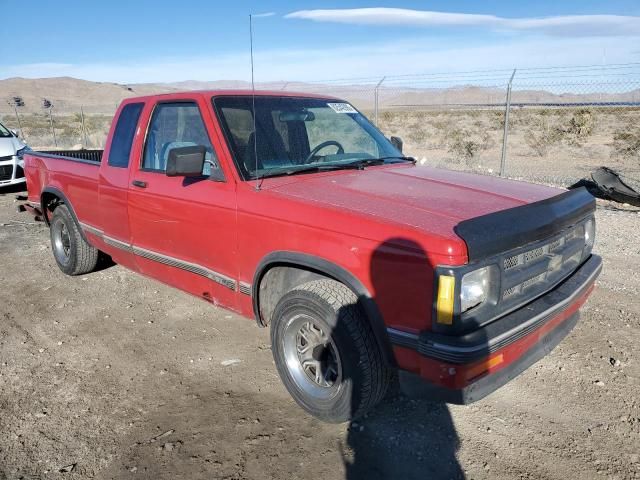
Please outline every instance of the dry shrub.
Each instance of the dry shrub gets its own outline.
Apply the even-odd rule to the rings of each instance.
[[[407,136],[409,140],[416,144],[420,143],[425,140],[426,136],[426,132],[422,129],[418,127],[414,126],[412,126],[410,130],[408,132]]]
[[[454,127],[454,123],[449,118],[439,119],[432,120],[431,124],[434,128],[435,129],[444,133],[451,131]]]
[[[390,123],[394,118],[394,113],[390,111],[386,110],[381,113],[381,117],[382,121],[386,123]]]
[[[626,128],[615,130],[613,138],[613,144],[612,144],[614,151],[612,156],[618,156],[629,159],[640,159],[640,127],[632,127],[630,125]]]
[[[594,132],[595,114],[589,109],[584,108],[576,111],[569,120],[568,125],[564,130],[564,135],[566,143],[570,145],[575,145],[579,146],[583,144],[586,139]]]
[[[491,128],[498,130],[504,130],[505,115],[504,111],[493,110],[490,114],[490,118]]]
[[[526,129],[524,139],[527,144],[538,156],[542,157],[546,155],[550,147],[556,144],[562,140],[562,130],[550,122],[546,115],[537,117],[532,121],[533,125]]]
[[[589,109],[580,109],[576,111],[568,118],[560,112],[551,112],[547,108],[539,111],[534,119],[529,119],[528,127],[525,131],[525,142],[534,152],[538,156],[542,157],[546,155],[551,147],[561,142],[568,145],[577,146],[583,145],[587,138],[593,134],[595,123],[595,114]]]
[[[495,143],[487,131],[474,131],[460,128],[456,128],[449,131],[446,136],[445,141],[449,152],[459,158],[464,159],[468,163],[482,152],[492,147]]]

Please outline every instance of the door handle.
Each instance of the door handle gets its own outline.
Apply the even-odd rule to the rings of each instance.
[[[147,186],[147,182],[138,180],[133,180],[132,183],[132,185],[140,188],[146,188]]]

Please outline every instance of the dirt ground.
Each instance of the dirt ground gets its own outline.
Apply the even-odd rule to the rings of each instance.
[[[632,208],[599,201],[596,251],[604,257],[604,271],[576,329],[554,352],[497,392],[472,406],[452,406],[400,398],[392,399],[361,422],[348,425],[328,425],[311,418],[296,406],[281,384],[272,361],[267,330],[258,329],[254,323],[117,266],[77,278],[64,277],[53,261],[46,227],[15,211],[15,192],[0,194],[0,479],[154,478],[159,479],[278,479],[441,478],[508,479],[640,478],[640,279],[640,212]]]

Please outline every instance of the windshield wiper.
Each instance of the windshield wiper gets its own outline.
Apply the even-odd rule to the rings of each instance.
[[[328,171],[347,169],[360,169],[361,167],[355,164],[328,164],[324,165],[311,165],[301,168],[279,169],[277,171],[264,173],[258,176],[259,179],[271,177],[286,176],[295,175],[305,173],[310,173]]]
[[[368,166],[382,165],[386,163],[386,160],[398,160],[407,161],[415,164],[416,160],[412,157],[396,156],[385,156],[387,157],[372,158],[355,160],[341,165],[349,167],[353,167],[363,169]]]
[[[417,160],[413,157],[403,156],[387,156],[385,157],[381,157],[373,159],[374,160],[383,160],[381,161],[397,159],[398,160],[407,161],[415,164]]]
[[[385,160],[395,159],[407,161],[411,162],[415,164],[416,160],[412,157],[396,156],[390,156],[386,157],[365,159],[361,159],[346,163],[330,164],[322,164],[310,165],[298,168],[279,169],[276,171],[264,173],[258,176],[258,179],[282,176],[288,176],[300,174],[329,171],[353,169],[362,170],[366,167],[385,164]]]

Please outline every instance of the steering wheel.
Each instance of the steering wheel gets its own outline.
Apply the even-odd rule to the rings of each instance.
[[[338,142],[333,140],[330,140],[323,142],[313,148],[308,156],[303,163],[310,163],[314,156],[321,150],[329,146],[336,146],[338,149],[337,154],[343,154],[344,150],[343,146]]]

